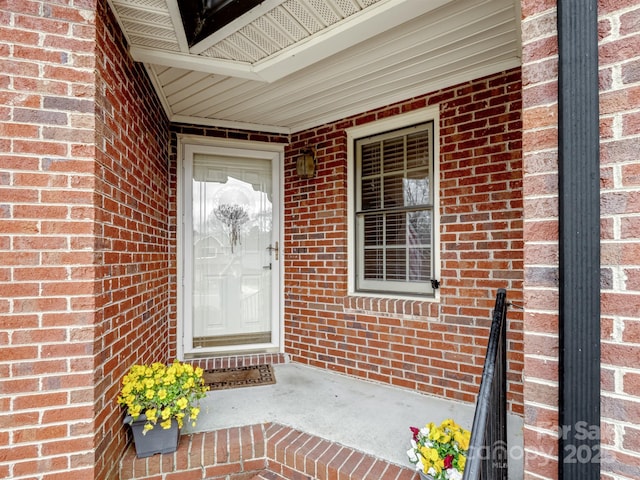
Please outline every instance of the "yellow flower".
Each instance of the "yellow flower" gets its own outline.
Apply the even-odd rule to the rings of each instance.
[[[469,439],[470,441],[469,435],[468,435],[461,431],[456,431],[454,434],[454,439],[458,444],[460,449],[463,450],[468,450],[469,446]]]
[[[160,424],[163,429],[167,429],[171,428],[171,423],[172,423],[171,419],[169,419],[167,420],[160,423],[162,424]]]
[[[132,405],[129,409],[129,413],[132,417],[136,418],[137,417],[141,414],[141,406],[139,405]]]
[[[189,389],[195,387],[195,383],[193,377],[189,377],[185,383],[183,385],[183,389]]]
[[[116,399],[117,403],[127,409],[127,413],[135,418],[143,412],[147,414],[147,422],[145,426],[145,431],[152,429],[156,423],[160,421],[169,428],[166,422],[175,418],[182,425],[185,417],[189,412],[192,422],[196,420],[198,412],[197,402],[206,395],[207,388],[202,379],[203,370],[186,363],[182,363],[176,360],[171,365],[166,365],[160,362],[156,362],[149,365],[133,365],[123,377],[121,390]]]
[[[184,419],[185,414],[181,412],[177,414],[176,414],[175,418],[176,418],[178,425],[179,429],[183,427]]]
[[[133,385],[130,383],[125,383],[122,389],[121,393],[124,395],[128,395],[132,392],[133,388]]]
[[[146,423],[143,428],[143,434],[146,434],[146,432],[153,429],[153,424],[149,423]]]
[[[166,389],[162,388],[159,390],[158,391],[158,399],[161,401],[166,399],[167,397],[167,393]]]
[[[451,419],[447,419],[437,426],[433,423],[429,423],[422,429],[411,427],[412,435],[412,447],[407,453],[411,462],[415,464],[419,461],[424,472],[436,478],[445,478],[445,467],[457,469],[461,474],[466,464],[466,454],[469,446],[470,432],[462,428]]]
[[[145,414],[148,420],[152,422],[155,422],[157,417],[157,409],[153,408],[149,409],[146,409]]]

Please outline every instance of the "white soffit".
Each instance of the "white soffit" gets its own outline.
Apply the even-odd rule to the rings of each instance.
[[[288,133],[307,128],[461,82],[520,65],[520,20],[515,0],[267,0],[191,47],[187,44],[177,0],[108,0],[128,41],[133,59],[145,64],[169,118],[177,122]]]

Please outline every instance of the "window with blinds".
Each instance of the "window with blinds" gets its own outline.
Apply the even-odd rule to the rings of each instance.
[[[385,293],[431,294],[433,231],[433,122],[359,139],[355,143],[356,165],[356,199],[355,206],[356,236],[356,291]]]

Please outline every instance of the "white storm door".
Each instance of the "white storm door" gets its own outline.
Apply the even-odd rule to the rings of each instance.
[[[244,350],[273,349],[278,346],[279,250],[277,213],[278,197],[278,153],[192,145],[186,145],[183,166],[184,181],[183,224],[183,325],[185,353],[212,352],[239,352]]]

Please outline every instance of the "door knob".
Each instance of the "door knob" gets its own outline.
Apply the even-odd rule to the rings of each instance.
[[[275,244],[275,246],[270,245],[267,247],[266,247],[269,252],[271,253],[275,253],[275,260],[278,260],[279,254],[279,250],[278,241],[276,241]]]

